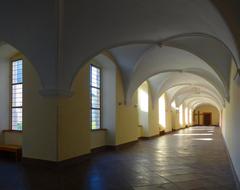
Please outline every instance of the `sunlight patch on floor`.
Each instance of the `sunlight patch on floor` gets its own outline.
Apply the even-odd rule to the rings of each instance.
[[[174,136],[210,136],[214,134],[211,133],[188,133],[184,134],[174,134]]]
[[[200,141],[213,141],[213,138],[194,138],[191,140]]]

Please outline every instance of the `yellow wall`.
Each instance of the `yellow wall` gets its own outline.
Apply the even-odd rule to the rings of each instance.
[[[159,116],[158,103],[157,105],[153,105],[152,97],[151,94],[151,90],[148,84],[149,100],[149,112],[148,121],[149,119],[148,128],[148,132],[149,130],[148,135],[149,137],[154,136],[159,134],[160,130],[159,120]]]
[[[172,131],[173,127],[172,118],[172,114],[171,110],[170,99],[166,93],[165,96],[165,104],[166,108],[165,106],[166,110],[165,108],[166,114],[166,127],[165,132],[167,132]]]
[[[185,128],[185,113],[184,115],[185,111],[184,112],[185,107],[183,103],[181,107],[182,107],[182,108],[181,110],[179,105],[178,115],[178,119],[177,117],[179,123],[179,127],[181,128]],[[182,118],[181,116],[182,120],[183,121],[181,125],[180,121],[180,117],[181,115],[180,112],[182,110]]]
[[[59,160],[63,160],[71,158],[90,153],[92,148],[100,147],[106,145],[106,139],[109,131],[91,131],[90,127],[90,90],[85,90],[90,88],[89,85],[89,63],[82,68],[78,74],[75,79],[72,87],[73,95],[70,97],[59,98],[59,105],[58,111],[59,125]],[[131,105],[124,105],[124,96],[122,82],[120,76],[120,74],[117,70],[116,79],[117,77],[116,84],[117,103],[116,114],[116,124],[115,128],[116,132],[114,137],[115,139],[113,145],[117,145],[137,140],[139,133],[138,123],[137,104],[137,95],[135,92]]]
[[[118,70],[116,74],[117,80],[116,88],[117,92],[117,105],[116,116],[117,114],[116,123],[116,145],[117,145],[137,140],[139,135],[138,122],[138,115],[137,106],[138,102],[137,93],[134,93],[131,105],[125,105],[124,102],[124,95],[122,82],[121,77],[119,72]]]
[[[92,130],[91,133],[91,149],[105,146],[106,145],[106,141],[107,131],[105,130]]]
[[[231,73],[230,80],[230,102],[226,102],[226,106],[223,110],[222,125],[222,131],[232,162],[235,170],[239,180],[240,178],[240,169],[239,165],[240,155],[240,148],[239,150],[240,144],[239,138],[240,130],[240,124],[239,126],[240,120],[240,103],[239,99],[240,95],[240,79],[239,75],[234,81],[233,79],[235,75],[237,70],[235,65],[236,64],[232,63]]]
[[[200,111],[200,114],[205,113],[203,112],[208,112],[212,113],[212,125],[219,125],[219,113],[218,109],[210,105],[203,105],[201,106],[200,106],[195,109],[195,113],[199,113],[197,112]],[[204,121],[203,123],[203,115],[201,115],[200,116],[200,125],[203,125]],[[197,116],[195,116],[195,120],[196,122],[193,124],[197,124],[196,121],[197,123]]]
[[[138,93],[141,93],[141,91],[147,94],[148,94],[148,98],[145,103],[147,104],[148,104],[147,110],[142,110],[141,107],[141,103],[144,104],[144,102],[141,102],[141,100],[139,100],[138,105],[138,113],[139,125],[143,126],[142,127],[141,134],[143,137],[149,137],[153,136],[158,135],[160,130],[159,119],[159,112],[158,107],[159,109],[158,103],[155,105],[153,105],[151,88],[150,87],[147,81],[144,81],[138,89]]]
[[[89,78],[89,64],[86,64],[79,72],[76,77],[73,83],[72,88],[73,93],[71,97],[64,97],[59,100],[59,106],[58,110],[59,116],[58,115],[59,131],[59,160],[63,160],[79,156],[85,154],[89,153],[91,148],[91,140],[90,117],[90,101]]]
[[[180,128],[179,119],[179,111],[174,109],[175,108],[171,108],[171,113],[172,117],[171,115],[172,123],[172,129],[176,129],[175,130]]]

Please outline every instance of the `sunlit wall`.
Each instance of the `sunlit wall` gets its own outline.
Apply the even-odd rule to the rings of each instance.
[[[189,117],[188,106],[187,108],[186,106],[184,115],[185,117],[185,124],[188,125],[189,123],[189,119],[188,115]]]
[[[180,105],[179,108],[179,123],[182,128],[183,125],[183,105]]]
[[[171,104],[171,107],[176,110],[180,109],[176,106],[176,102],[174,100]]]
[[[165,103],[166,105],[165,98],[165,94],[163,94],[159,99],[159,125],[160,123],[161,127],[166,128],[166,107]]]
[[[146,112],[148,112],[148,96],[147,92],[146,92],[141,89],[139,89],[138,92],[138,103],[141,111]]]
[[[192,116],[193,112],[192,114],[192,109],[189,109],[189,124],[192,125],[193,121],[192,120]]]

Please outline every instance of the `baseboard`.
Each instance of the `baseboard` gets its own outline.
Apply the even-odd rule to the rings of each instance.
[[[205,125],[199,125],[195,124],[193,125],[192,126],[192,127],[201,126],[207,126]],[[209,127],[213,126],[216,127],[221,127],[218,125],[206,125]]]
[[[91,149],[91,153],[95,153],[104,152],[109,149],[107,147],[105,144],[105,146],[97,147]]]
[[[107,148],[114,148],[115,150],[119,150],[123,149],[128,148],[136,144],[137,142],[138,144],[138,139],[136,140],[129,142],[121,144],[115,146],[111,146]]]
[[[148,140],[153,139],[157,137],[161,136],[165,134],[165,132],[162,133],[162,130],[160,133],[152,136],[147,137],[149,136],[146,136],[140,137],[137,139],[142,140]]]
[[[33,158],[29,158],[23,157],[21,163],[26,166],[30,166],[32,167],[36,166],[39,167],[52,168],[65,167],[71,165],[78,164],[78,163],[83,161],[88,160],[92,157],[91,156],[90,154],[84,154],[86,155],[81,155],[77,157],[72,158],[61,161],[52,161],[37,159]]]
[[[171,134],[183,129],[187,129],[185,128],[179,128],[177,129],[173,129],[170,131],[165,132],[164,130],[160,131],[159,134],[153,136],[147,137],[139,137],[140,140],[148,140],[161,136]],[[191,127],[193,126],[188,126],[188,128]]]
[[[99,147],[98,147],[91,149],[91,153],[97,153],[101,152],[110,151],[118,150],[127,148],[137,143],[138,141],[139,140],[135,140],[133,141],[117,145],[107,145]]]
[[[22,164],[28,166],[34,166],[52,168],[56,167],[58,164],[58,162],[56,161],[43,160],[39,159],[31,158],[23,157],[21,161]]]
[[[165,132],[164,136],[165,135],[168,135],[173,133],[175,131],[171,130],[173,131],[169,131]]]
[[[179,128],[177,129],[172,129],[172,132],[176,132],[185,128]]]

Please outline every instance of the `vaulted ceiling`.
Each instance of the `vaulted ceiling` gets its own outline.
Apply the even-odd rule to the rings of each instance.
[[[144,0],[100,1],[91,0],[77,1],[73,0],[57,1],[44,1],[34,2],[27,0],[22,4],[15,0],[11,0],[0,4],[0,21],[1,25],[0,40],[8,42],[25,54],[35,67],[43,84],[43,89],[52,91],[59,95],[70,91],[72,83],[79,70],[92,58],[103,52],[107,52],[114,58],[123,78],[125,97],[127,102],[131,102],[131,96],[142,82],[149,79],[154,87],[154,94],[161,94],[163,90],[176,85],[181,85],[179,81],[184,82],[184,77],[176,79],[177,73],[186,73],[185,77],[190,77],[194,81],[192,85],[194,89],[199,88],[202,92],[211,89],[218,102],[222,104],[223,100],[229,100],[229,85],[231,64],[235,64],[239,69],[239,52],[236,45],[236,38],[238,41],[238,9],[234,8],[235,0],[224,1],[218,0],[164,0],[148,1]],[[150,78],[155,76],[161,74],[159,83]],[[186,83],[192,83],[189,79]]]
[[[176,100],[177,104],[184,102],[210,103],[215,105],[219,108],[223,107],[229,99],[230,70],[232,64],[239,65],[239,54],[233,36],[224,20],[212,2],[199,0],[193,1],[188,0],[171,2],[164,0],[150,3],[143,1],[132,1],[128,4],[123,1],[112,5],[109,1],[107,7],[100,5],[99,9],[95,10],[95,14],[91,17],[90,22],[98,21],[98,25],[90,25],[85,27],[91,31],[89,35],[89,42],[92,46],[79,48],[83,51],[76,56],[73,49],[70,55],[79,60],[85,60],[83,57],[88,48],[90,48],[86,57],[90,57],[98,52],[104,51],[113,57],[121,72],[123,81],[126,102],[130,103],[133,94],[142,83],[147,80],[151,88],[152,96],[155,103],[159,96],[164,92],[175,92],[172,98]],[[65,46],[70,48],[70,43],[79,46],[71,40]],[[86,12],[92,9],[88,7],[90,2],[85,4]],[[77,21],[72,25],[68,25],[72,27],[79,26]],[[78,69],[83,63],[79,62]],[[67,13],[68,17],[73,13]],[[110,22],[102,22],[107,19]],[[112,18],[107,18],[109,14]],[[82,16],[86,13],[82,12]],[[69,63],[71,65],[71,57]],[[87,38],[81,40],[85,41]]]

